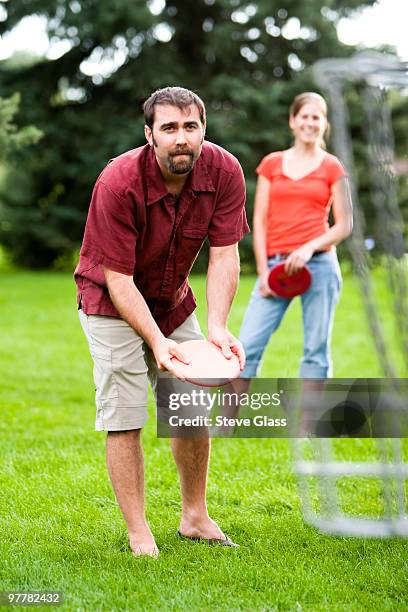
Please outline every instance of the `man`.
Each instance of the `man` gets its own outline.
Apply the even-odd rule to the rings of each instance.
[[[191,91],[178,87],[168,87],[153,93],[144,105],[146,145],[127,152],[112,160],[98,178],[93,192],[78,266],[75,272],[80,319],[93,357],[97,408],[96,431],[107,431],[107,466],[113,487],[128,529],[130,546],[134,554],[158,556],[157,546],[145,518],[144,499],[144,471],[140,435],[147,418],[147,374],[155,385],[159,370],[165,370],[183,380],[172,357],[188,363],[177,343],[203,337],[193,311],[196,303],[188,281],[188,275],[205,238],[209,238],[210,250],[207,277],[208,339],[220,348],[227,359],[235,352],[244,368],[244,354],[240,344],[227,329],[227,318],[237,286],[239,271],[238,242],[248,230],[244,209],[245,187],[242,170],[237,160],[224,149],[205,141],[205,108],[201,99]],[[233,545],[208,514],[206,504],[206,485],[210,448],[209,439],[172,439],[172,449],[179,473],[182,498],[182,515],[178,533],[190,538],[217,541],[225,545]]]

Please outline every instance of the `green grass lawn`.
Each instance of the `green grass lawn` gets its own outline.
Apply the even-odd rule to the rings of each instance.
[[[104,463],[104,434],[94,434],[94,407],[91,362],[76,315],[74,286],[69,275],[54,273],[4,272],[0,274],[1,349],[0,368],[1,445],[0,450],[0,590],[58,590],[64,592],[66,610],[304,610],[317,611],[406,610],[408,606],[408,546],[406,542],[334,538],[321,535],[303,523],[291,461],[289,444],[286,440],[214,439],[208,496],[211,514],[241,547],[235,550],[181,542],[175,536],[181,506],[175,467],[166,440],[156,438],[153,401],[150,405],[151,418],[144,433],[147,480],[148,516],[162,554],[158,560],[132,558],[128,549],[125,529],[109,483]],[[372,377],[381,375],[374,346],[365,320],[355,278],[347,275],[336,319],[332,346],[336,377]],[[297,376],[302,343],[299,306],[295,304],[267,350],[262,376]],[[397,352],[386,289],[379,274],[377,287],[380,309],[401,375],[404,369]],[[237,334],[254,278],[243,278],[231,317],[231,329]],[[205,314],[203,277],[193,277],[193,285],[200,303],[198,314],[204,326]],[[358,497],[362,512],[376,507],[374,486]],[[366,441],[352,441],[348,447],[354,458],[365,458],[370,451]],[[359,514],[351,499],[349,507]]]

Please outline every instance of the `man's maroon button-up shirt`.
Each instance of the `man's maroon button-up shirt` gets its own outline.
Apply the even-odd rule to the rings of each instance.
[[[152,147],[146,145],[124,153],[110,162],[97,179],[93,192],[78,265],[74,273],[78,291],[78,303],[85,313],[120,317],[109,296],[102,267],[132,276],[162,332],[167,336],[194,311],[196,304],[192,291],[188,284],[188,275],[207,235],[211,246],[227,246],[236,243],[249,231],[245,213],[245,184],[242,169],[234,156],[215,144],[204,142],[201,154],[190,173],[177,202],[167,190]]]

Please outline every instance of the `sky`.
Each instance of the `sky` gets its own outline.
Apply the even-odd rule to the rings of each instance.
[[[390,44],[395,46],[401,59],[408,60],[408,41],[407,32],[408,10],[408,4],[407,0],[379,0],[374,6],[357,13],[353,19],[342,19],[339,24],[338,31],[338,35],[341,41],[346,44],[363,44],[369,47],[375,46],[381,44]]]
[[[408,60],[408,41],[407,30],[408,0],[378,0],[374,6],[355,13],[352,19],[341,19],[338,28],[338,34],[341,41],[346,44],[356,44],[370,47],[382,44],[390,44],[396,47],[401,59]],[[45,29],[45,20],[36,16],[24,18],[12,32],[0,38],[0,60],[9,57],[14,51],[27,50],[40,54],[46,54],[49,59],[56,59],[69,49],[69,43],[62,41],[50,45]],[[150,0],[151,9],[155,10],[156,5],[161,5],[163,0]],[[4,8],[0,3],[0,21],[4,13]],[[92,66],[88,66],[89,70],[92,73]]]

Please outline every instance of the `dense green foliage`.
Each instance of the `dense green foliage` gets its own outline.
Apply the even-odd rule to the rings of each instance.
[[[14,122],[15,116],[17,114],[21,96],[17,93],[8,98],[0,98],[0,160],[2,161],[8,157],[12,156],[26,146],[37,142],[41,138],[42,134],[38,129],[33,126],[27,126],[19,130]]]
[[[33,266],[49,265],[60,255],[75,249],[80,241],[93,182],[109,158],[144,142],[141,103],[156,88],[171,84],[179,84],[196,90],[208,105],[208,138],[231,150],[243,164],[248,182],[250,214],[254,185],[254,170],[261,157],[271,150],[287,146],[290,140],[287,124],[287,110],[294,93],[314,87],[309,68],[320,57],[349,56],[354,50],[339,43],[336,31],[337,20],[357,7],[373,4],[374,0],[307,0],[287,0],[284,4],[277,0],[263,0],[253,3],[236,0],[169,0],[97,2],[93,0],[74,0],[70,2],[42,0],[15,0],[4,5],[8,15],[0,29],[7,32],[26,15],[37,13],[47,18],[49,33],[53,41],[68,40],[71,48],[58,59],[33,62],[4,62],[0,74],[0,84],[5,92],[23,92],[21,121],[36,124],[46,134],[39,147],[27,151],[23,162],[10,171],[2,196],[4,210],[9,222],[8,231],[0,230],[0,241],[13,251],[16,261]],[[248,236],[242,248],[244,259],[250,260]],[[91,75],[89,59],[97,66]]]

